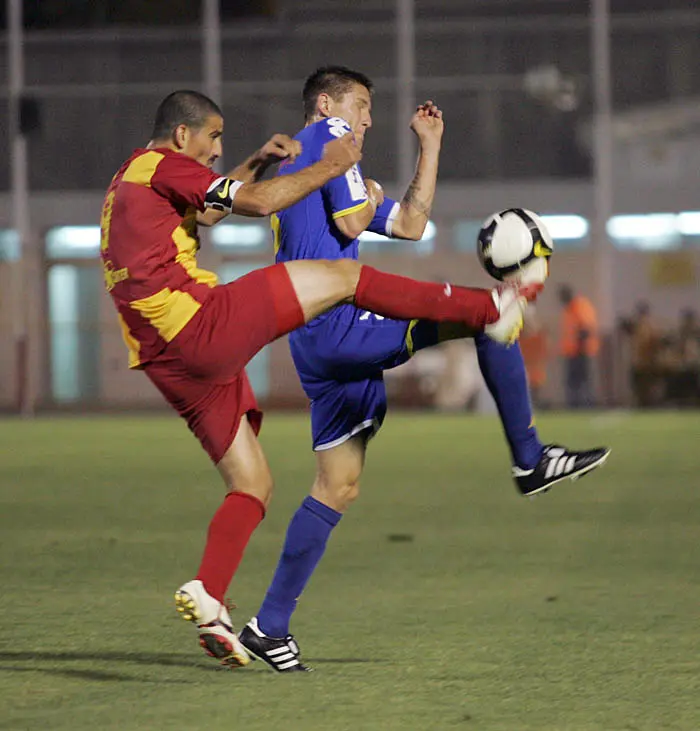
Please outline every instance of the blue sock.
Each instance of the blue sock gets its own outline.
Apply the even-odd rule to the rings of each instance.
[[[488,388],[496,404],[511,452],[513,463],[523,469],[533,469],[541,457],[543,446],[539,439],[534,423],[525,367],[519,344],[508,347],[492,340],[481,332],[475,338],[480,368]]]
[[[323,554],[330,534],[343,515],[308,495],[298,509],[289,524],[283,549],[273,579],[257,616],[260,629],[267,635],[273,637],[285,637],[289,632],[289,622],[296,607],[297,601]]]

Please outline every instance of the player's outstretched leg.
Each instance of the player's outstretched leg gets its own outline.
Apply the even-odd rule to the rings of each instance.
[[[496,403],[507,440],[511,450],[513,465],[512,471],[517,488],[523,496],[530,496],[545,492],[553,485],[567,479],[575,480],[604,463],[610,451],[606,446],[583,451],[574,451],[558,445],[542,445],[537,435],[527,382],[526,371],[519,346],[506,347],[478,333],[475,338],[480,367],[486,383]]]
[[[385,273],[349,259],[332,261],[294,261],[283,264],[289,276],[295,295],[294,301],[288,304],[294,308],[300,307],[305,323],[340,303],[353,303],[358,307],[386,317],[403,320],[422,319],[443,322],[461,323],[478,331],[487,330],[489,336],[502,342],[513,342],[518,336],[522,327],[522,312],[527,302],[535,298],[542,288],[540,284],[505,283],[494,289],[482,289],[420,281],[397,275]],[[286,322],[294,321],[282,313],[280,320]],[[289,298],[279,298],[281,303]]]
[[[568,478],[574,480],[604,463],[610,450],[604,447],[581,451],[574,451],[558,445],[545,445],[540,441],[535,423],[522,354],[518,343],[508,346],[494,341],[485,335],[459,325],[455,326],[422,321],[412,330],[412,340],[416,351],[448,340],[474,336],[480,368],[486,384],[495,402],[511,453],[513,478],[520,493],[527,496],[547,491],[551,486]]]

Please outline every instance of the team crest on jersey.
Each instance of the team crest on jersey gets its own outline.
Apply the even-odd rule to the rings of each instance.
[[[335,137],[339,138],[345,135],[351,131],[348,123],[343,119],[339,117],[334,117],[326,120],[329,128],[329,132]]]

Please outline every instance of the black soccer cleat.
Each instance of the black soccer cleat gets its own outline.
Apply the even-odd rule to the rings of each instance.
[[[545,492],[555,484],[566,479],[576,480],[604,463],[611,452],[607,446],[579,452],[569,450],[559,445],[546,445],[540,460],[533,470],[524,470],[518,467],[513,466],[513,476],[518,489],[523,496],[530,496]]]
[[[257,618],[253,617],[239,634],[239,640],[250,654],[262,660],[277,672],[289,672],[300,671],[309,672],[313,670],[300,662],[300,650],[292,635],[281,638],[268,637],[259,628]]]

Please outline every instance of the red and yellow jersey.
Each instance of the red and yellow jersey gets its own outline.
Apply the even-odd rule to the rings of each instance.
[[[155,357],[184,327],[201,307],[218,280],[215,274],[197,268],[196,253],[199,247],[195,213],[204,209],[207,189],[220,177],[191,158],[165,148],[136,150],[115,175],[106,193],[101,216],[101,250],[106,288],[116,304],[125,342],[129,350],[129,367],[139,367]]]

